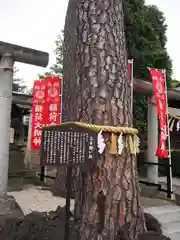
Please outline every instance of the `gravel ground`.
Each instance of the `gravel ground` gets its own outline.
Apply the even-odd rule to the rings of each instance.
[[[65,199],[60,197],[56,197],[52,195],[52,193],[48,190],[44,190],[44,188],[42,187],[35,186],[31,185],[27,185],[22,191],[18,191],[8,192],[8,196],[9,195],[13,196],[21,208],[24,214],[26,215],[34,211],[42,212],[46,212],[55,211],[59,205],[61,207],[65,206]],[[74,204],[74,200],[71,200],[71,210],[73,210]]]

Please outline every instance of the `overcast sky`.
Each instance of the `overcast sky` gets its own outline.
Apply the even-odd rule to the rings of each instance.
[[[56,40],[56,36],[60,33],[63,28],[68,0],[0,0],[0,41],[5,41],[16,44],[49,52],[50,58],[49,66],[55,62],[55,57],[53,51],[55,47],[54,41]],[[179,29],[180,17],[179,10],[180,12],[180,1],[176,0],[145,0],[149,4],[155,4],[164,12],[168,26],[167,36],[168,40],[167,49],[173,61],[174,73],[175,78],[180,79],[180,71],[179,60],[180,50],[179,45],[180,33]],[[31,87],[33,82],[37,77],[37,75],[42,73],[48,69],[41,68],[24,64],[16,63],[16,66],[19,70],[19,76],[22,77]]]

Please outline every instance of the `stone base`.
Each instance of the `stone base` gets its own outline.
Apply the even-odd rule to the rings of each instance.
[[[155,198],[157,197],[158,193],[158,187],[156,187],[148,186],[144,184],[140,184],[140,194],[142,197]]]
[[[175,201],[176,205],[180,206],[180,193],[175,193]]]
[[[7,219],[14,218],[20,218],[20,219],[24,217],[24,215],[21,209],[17,203],[16,202],[14,198],[15,197],[9,196],[5,196],[4,198],[0,198],[0,226],[2,226]]]

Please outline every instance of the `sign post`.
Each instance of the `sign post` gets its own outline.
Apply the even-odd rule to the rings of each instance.
[[[72,190],[71,186],[72,178],[72,166],[68,166],[67,169],[66,186],[66,200],[65,217],[65,222],[64,235],[64,239],[66,240],[66,239],[68,240],[69,238],[69,228],[70,212],[70,202]]]
[[[67,167],[66,182],[66,214],[64,235],[64,239],[67,240],[69,239],[69,237],[70,201],[72,189],[71,190],[72,175],[72,171],[73,167],[79,166],[81,171],[84,172],[88,171],[90,168],[96,164],[97,154],[98,153],[97,149],[97,132],[81,127],[74,125],[76,124],[69,123],[65,124],[47,127],[44,128],[42,133],[41,154],[41,166],[59,166],[63,165]]]

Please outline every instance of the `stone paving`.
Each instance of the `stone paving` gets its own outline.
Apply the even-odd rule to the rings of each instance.
[[[59,206],[63,207],[65,204],[65,199],[60,197],[56,197],[52,195],[51,191],[43,189],[45,188],[43,187],[32,185],[27,185],[20,191],[16,191],[8,192],[8,195],[12,195],[15,199],[21,208],[24,214],[26,215],[32,212],[33,211],[45,212],[53,211]],[[161,206],[169,204],[172,204],[172,202],[166,200],[160,199],[155,199],[143,197],[141,197],[141,202],[142,206],[147,207]],[[74,200],[71,200],[71,211],[73,208],[74,204]]]
[[[24,214],[26,215],[34,211],[42,212],[46,212],[55,211],[59,205],[60,206],[63,207],[65,204],[65,199],[60,197],[56,197],[52,195],[51,191],[47,190],[44,190],[44,188],[39,186],[30,185],[26,185],[21,191],[16,191],[8,192],[8,195],[12,195],[21,208]],[[74,204],[74,200],[71,200],[71,211],[73,208]]]

